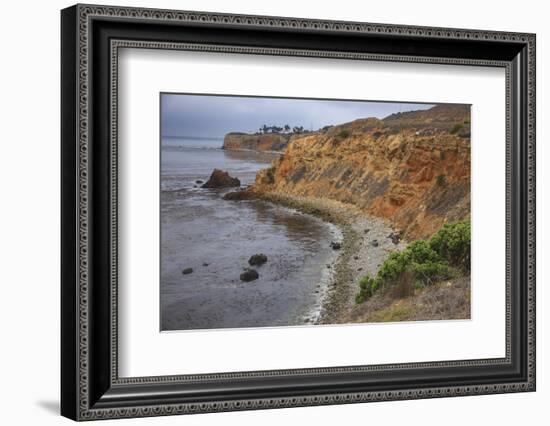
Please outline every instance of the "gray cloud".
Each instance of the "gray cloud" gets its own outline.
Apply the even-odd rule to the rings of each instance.
[[[302,99],[226,96],[174,94],[161,94],[161,135],[166,136],[222,137],[230,131],[255,132],[262,124],[283,126],[287,124],[315,130],[324,126],[344,123],[360,118],[372,117],[383,118],[393,113],[430,108],[434,104],[425,104],[361,101],[318,100]]]

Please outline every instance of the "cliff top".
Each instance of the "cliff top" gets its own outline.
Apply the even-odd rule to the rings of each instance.
[[[393,127],[397,126],[402,127],[426,127],[449,128],[458,123],[465,123],[470,121],[470,105],[450,104],[440,104],[426,110],[418,110],[392,114],[386,117],[382,120],[384,124]]]
[[[456,104],[439,104],[429,109],[410,111],[392,114],[382,119],[371,117],[358,119],[348,122],[335,125],[328,125],[316,131],[290,132],[249,133],[243,132],[230,132],[225,135],[225,145],[231,146],[230,138],[243,138],[239,143],[248,143],[253,142],[260,145],[273,138],[279,138],[288,141],[292,138],[308,137],[314,135],[325,134],[329,136],[348,137],[345,135],[357,132],[366,132],[380,130],[394,134],[403,130],[439,133],[443,131],[457,134],[462,137],[470,137],[470,105]]]

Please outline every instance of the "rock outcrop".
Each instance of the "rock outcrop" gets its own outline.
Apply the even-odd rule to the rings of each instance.
[[[217,169],[214,169],[209,179],[206,183],[202,185],[202,188],[215,188],[236,187],[240,187],[240,181],[238,178],[234,178],[229,175],[228,172]]]
[[[291,195],[332,199],[354,205],[369,214],[389,220],[394,228],[410,239],[425,238],[432,235],[444,223],[470,217],[470,107],[463,105],[438,105],[428,110],[394,114],[383,120],[374,118],[362,119],[330,128],[327,132],[294,136],[281,157],[273,161],[272,166],[259,172],[251,192],[261,193],[282,193]]]
[[[260,266],[267,262],[268,259],[266,255],[262,253],[258,254],[256,254],[251,256],[248,261],[249,265],[254,266]]]
[[[259,275],[257,271],[253,269],[247,269],[242,273],[240,275],[240,280],[246,282],[254,281],[255,280],[259,278]]]
[[[256,134],[237,133],[227,133],[224,138],[223,149],[232,150],[250,150],[268,152],[272,151],[277,152],[284,151],[289,141],[294,135],[290,134],[278,133]]]

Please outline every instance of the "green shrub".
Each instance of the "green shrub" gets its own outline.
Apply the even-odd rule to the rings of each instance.
[[[441,175],[443,174],[437,176],[436,181],[437,186],[441,187],[445,186],[446,182],[446,180],[445,175]]]
[[[359,291],[355,299],[358,304],[362,303],[381,289],[385,287],[399,285],[405,288],[405,283],[417,288],[427,286],[439,281],[451,278],[457,275],[457,268],[464,270],[470,270],[470,220],[450,224],[446,224],[429,240],[418,240],[411,243],[401,252],[393,252],[380,267],[375,277],[366,276],[362,277],[359,283]],[[415,282],[404,283],[411,280]]]
[[[395,252],[391,254],[388,258],[381,266],[378,272],[377,277],[385,282],[391,281],[404,272],[407,267],[410,263],[410,253],[406,250],[402,252]]]
[[[442,259],[454,266],[460,267],[465,270],[470,270],[471,232],[471,228],[470,219],[451,224],[446,224],[431,238],[430,245],[434,251],[438,253]]]
[[[345,130],[345,129],[339,132],[337,136],[342,139],[348,138],[350,135],[350,134],[349,130]]]
[[[359,293],[356,296],[355,300],[357,304],[363,303],[366,299],[374,294],[378,288],[378,284],[375,279],[368,277],[370,276],[365,276],[361,278],[359,283],[360,289]]]
[[[273,167],[269,167],[266,172],[266,177],[269,184],[273,184],[275,180],[275,168]]]
[[[415,264],[414,268],[416,279],[416,283],[421,287],[427,286],[439,281],[447,279],[452,278],[455,274],[452,267],[445,263],[441,261],[435,262],[429,262],[422,264]]]
[[[422,240],[418,240],[409,244],[405,250],[405,252],[410,252],[410,258],[413,263],[420,263],[437,262],[439,259],[438,253],[433,250],[428,241]]]
[[[456,123],[452,128],[450,132],[451,134],[455,134],[459,132],[463,127],[463,124],[461,123]]]

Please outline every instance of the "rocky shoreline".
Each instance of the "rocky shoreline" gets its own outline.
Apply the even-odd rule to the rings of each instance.
[[[342,234],[342,240],[337,242],[339,254],[333,264],[329,264],[324,267],[332,269],[331,281],[321,303],[321,311],[316,324],[339,324],[353,321],[351,317],[355,296],[358,290],[359,279],[366,274],[375,275],[379,267],[391,252],[402,249],[406,244],[402,241],[398,241],[397,235],[388,223],[382,219],[368,216],[356,207],[352,205],[328,199],[295,196],[274,192],[263,193],[247,190],[229,193],[226,199],[234,200],[245,199],[259,199],[281,205],[304,213],[313,215],[337,226]]]

